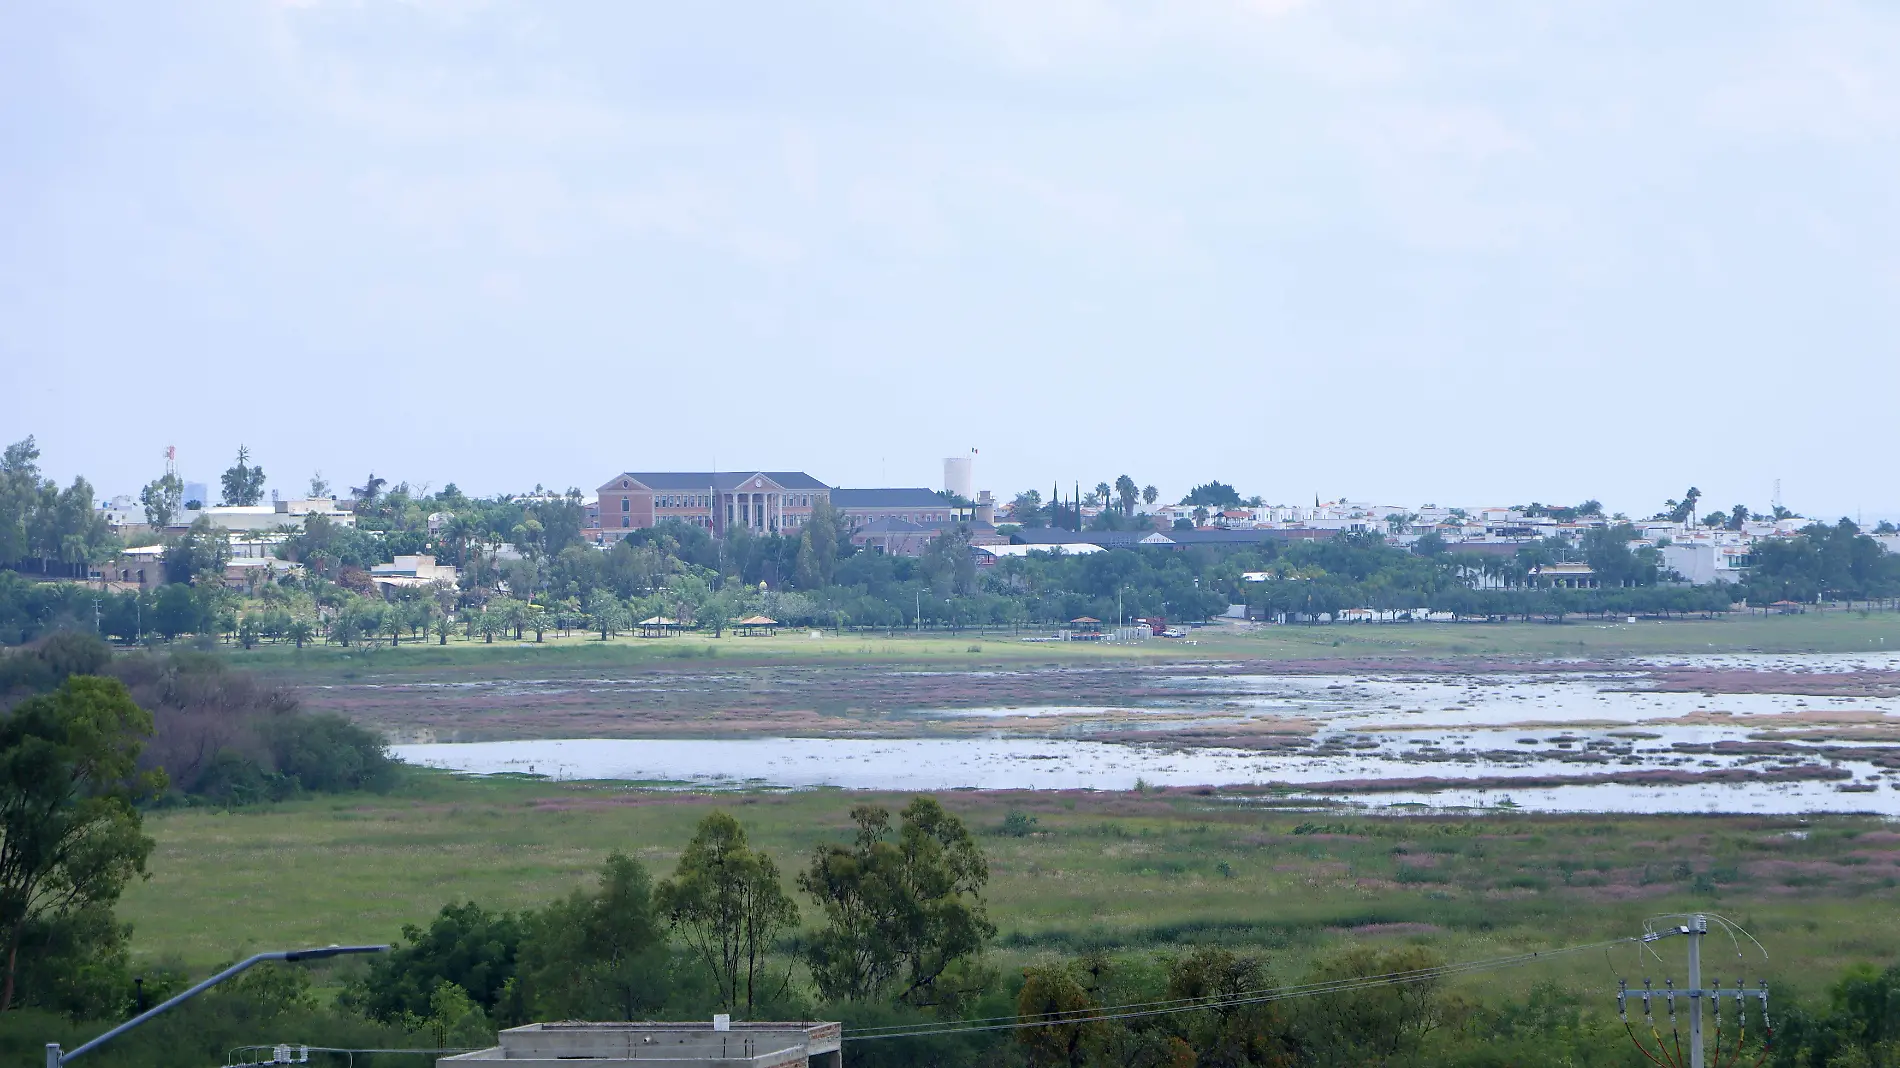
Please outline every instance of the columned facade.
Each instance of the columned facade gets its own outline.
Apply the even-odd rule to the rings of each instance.
[[[740,528],[757,535],[795,533],[808,522],[814,508],[829,499],[831,488],[802,472],[701,473],[685,472],[640,473],[627,471],[599,488],[596,542],[606,544],[639,529],[674,520],[706,528],[717,537]]]

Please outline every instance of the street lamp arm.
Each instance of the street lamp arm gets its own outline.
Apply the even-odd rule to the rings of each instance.
[[[382,952],[391,949],[389,945],[333,946],[255,954],[231,966],[152,1008],[124,1022],[63,1055],[57,1042],[47,1044],[47,1068],[58,1068],[83,1054],[136,1027],[259,963],[276,960],[291,962],[320,959],[347,954]]]

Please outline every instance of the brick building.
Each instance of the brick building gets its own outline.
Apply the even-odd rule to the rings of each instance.
[[[857,529],[879,521],[891,521],[927,526],[942,526],[969,519],[969,509],[961,509],[933,491],[923,488],[872,488],[868,489],[833,489],[830,493],[830,504],[841,514],[848,529]]]
[[[630,533],[672,519],[706,528],[717,537],[741,528],[760,533],[794,532],[808,520],[814,505],[829,496],[831,488],[802,472],[624,472],[597,489],[599,540],[606,544]]]
[[[839,513],[845,530],[856,531],[878,523],[910,524],[936,531],[971,520],[971,508],[958,506],[927,488],[842,489],[830,487],[804,472],[623,472],[598,488],[596,501],[588,507],[586,520],[589,537],[603,545],[670,519],[702,527],[720,538],[738,528],[761,534],[798,534],[819,502],[827,502]]]

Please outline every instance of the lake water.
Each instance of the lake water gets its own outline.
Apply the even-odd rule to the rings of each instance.
[[[1789,672],[1900,670],[1900,656],[1740,657],[1659,658],[1586,673],[1359,674],[1347,676],[1182,674],[1168,677],[1141,704],[899,709],[879,717],[885,727],[928,735],[959,724],[965,736],[575,739],[400,745],[392,751],[407,762],[471,773],[510,773],[718,788],[762,787],[902,790],[999,789],[1131,789],[1140,781],[1159,786],[1292,786],[1298,795],[1376,805],[1496,806],[1555,811],[1874,811],[1900,816],[1900,777],[1880,762],[1900,763],[1900,700],[1775,693],[1719,694],[1647,691],[1649,667],[1697,666]],[[1842,770],[1852,778],[1831,780],[1509,786],[1509,779],[1568,779],[1640,771],[1695,773]],[[1187,726],[1250,735],[1283,727],[1304,744],[1280,750],[1184,747],[1158,734]],[[1896,742],[1848,735],[1803,742],[1794,733],[1844,726],[1858,731],[1890,729]],[[1359,787],[1348,793],[1298,793],[1299,784],[1348,783]],[[1406,781],[1432,780],[1428,791]]]

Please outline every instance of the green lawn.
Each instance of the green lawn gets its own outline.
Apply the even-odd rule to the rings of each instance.
[[[1296,970],[1313,951],[1349,939],[1418,940],[1464,960],[1636,933],[1644,916],[1693,908],[1720,911],[1750,927],[1776,957],[1767,977],[1814,987],[1852,959],[1889,960],[1900,947],[1900,837],[1872,818],[1558,817],[1490,815],[1480,820],[1289,812],[1207,795],[1054,793],[999,795],[953,792],[942,799],[981,833],[994,873],[989,893],[1002,963],[1097,946],[1127,950],[1165,948],[1210,939],[1267,952],[1279,970]],[[587,784],[426,776],[390,797],[309,800],[246,811],[177,810],[153,814],[147,825],[158,841],[151,879],[129,891],[122,908],[142,958],[179,957],[196,972],[246,951],[299,944],[389,940],[448,901],[471,899],[496,907],[534,906],[583,882],[611,848],[631,851],[663,875],[702,814],[717,806],[734,811],[790,877],[814,842],[847,836],[848,808],[872,796],[829,791],[708,797]],[[1610,981],[1600,954],[1553,961],[1541,974],[1598,993]],[[995,834],[1011,806],[1036,816],[1035,834],[1014,838]],[[1519,983],[1509,973],[1477,983]],[[904,797],[874,798],[896,809]]]
[[[699,635],[654,639],[623,637],[607,642],[581,634],[535,642],[449,640],[353,647],[311,646],[301,650],[275,644],[230,652],[235,663],[290,679],[397,672],[434,673],[477,671],[640,669],[709,658],[746,663],[918,663],[962,666],[1251,658],[1282,659],[1481,657],[1491,658],[1602,657],[1730,652],[1860,652],[1900,650],[1900,612],[1832,611],[1789,616],[1734,615],[1712,619],[1624,622],[1572,619],[1564,623],[1356,624],[1260,627],[1209,626],[1192,632],[1191,640],[1153,639],[1137,644],[1022,642],[1008,630],[810,636],[803,630],[768,638]]]

